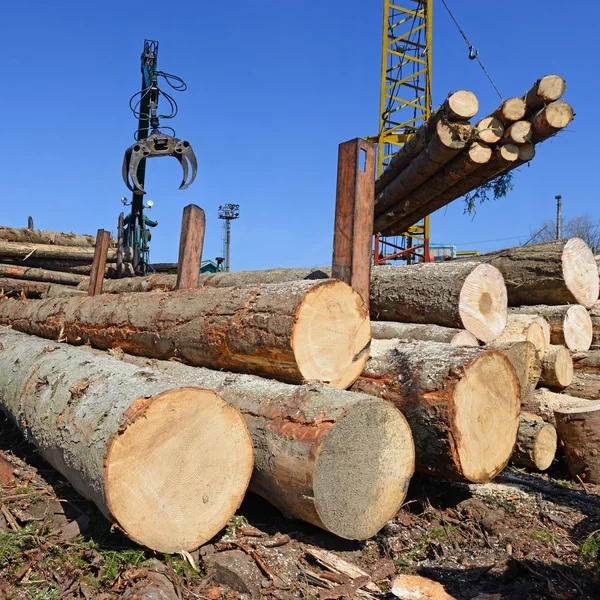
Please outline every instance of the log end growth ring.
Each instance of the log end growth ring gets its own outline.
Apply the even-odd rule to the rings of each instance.
[[[581,305],[573,305],[567,311],[563,323],[563,333],[566,346],[571,350],[576,351],[588,351],[591,345],[593,336],[593,324],[590,316],[587,310]]]
[[[405,497],[415,466],[415,452],[411,430],[403,415],[388,402],[374,399],[369,399],[362,402],[336,423],[323,441],[314,471],[313,480],[315,507],[320,518],[327,530],[345,539],[366,539],[375,535],[400,507]]]
[[[210,539],[224,526],[240,505],[251,477],[253,466],[253,448],[248,430],[239,412],[212,391],[195,388],[181,388],[164,391],[148,400],[139,399],[131,411],[130,422],[116,434],[110,446],[105,463],[105,488],[108,507],[117,524],[133,540],[156,551],[171,553],[183,550],[191,551]]]
[[[346,389],[358,378],[368,360],[371,335],[368,311],[360,295],[344,282],[333,280],[323,280],[323,283],[316,285],[307,293],[297,311],[292,340],[292,345],[299,370],[306,381],[320,381],[340,389]]]
[[[463,477],[474,483],[488,483],[504,468],[511,456],[519,427],[520,397],[519,383],[513,367],[505,355],[497,351],[491,351],[483,354],[474,360],[465,371],[465,375],[456,386],[454,394],[454,422],[455,442]]]
[[[501,334],[507,323],[508,308],[507,291],[502,274],[498,269],[488,264],[480,264],[466,277],[459,298],[459,312],[464,328],[469,331],[485,344],[491,342]]]
[[[548,469],[552,463],[556,454],[558,441],[556,428],[552,424],[548,424],[541,429],[535,440],[532,455],[533,453],[533,461],[538,469],[541,471]]]
[[[547,340],[544,330],[538,321],[534,321],[526,328],[526,341],[531,342],[535,347],[538,352],[540,357],[544,356],[548,347],[549,343]]]
[[[591,249],[581,238],[573,237],[566,242],[562,256],[562,265],[565,284],[578,303],[589,309],[595,304],[599,296],[599,286],[598,267]]]

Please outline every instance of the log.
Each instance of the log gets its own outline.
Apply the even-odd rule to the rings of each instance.
[[[461,179],[454,185],[438,195],[430,201],[413,212],[405,218],[398,221],[391,227],[381,233],[385,235],[397,235],[411,225],[454,200],[476,189],[505,171],[518,162],[519,156],[519,147],[512,144],[506,144],[495,149],[491,159],[486,163]]]
[[[522,98],[518,98],[510,98],[502,102],[502,103],[491,116],[495,117],[505,124],[511,123],[523,119],[526,113],[526,106],[525,102]]]
[[[544,387],[555,389],[563,389],[572,383],[573,377],[573,360],[569,351],[564,346],[554,345],[550,345],[543,357],[542,361],[542,372],[540,380],[540,384]]]
[[[461,153],[412,192],[405,195],[399,203],[378,216],[375,221],[373,228],[375,233],[385,230],[401,219],[409,217],[416,210],[428,203],[454,185],[469,174],[477,170],[491,160],[492,150],[486,145],[479,142],[473,142],[466,151]]]
[[[499,343],[497,340],[487,347],[502,352],[508,358],[514,369],[520,384],[520,396],[521,402],[525,402],[534,391],[539,381],[542,371],[542,366],[539,354],[534,345],[529,341],[519,341]]]
[[[27,298],[40,298],[45,296],[51,284],[39,282],[0,277],[0,297],[5,296],[23,296]]]
[[[523,120],[515,122],[507,128],[502,139],[503,143],[522,144],[527,142],[531,139],[532,133],[532,124],[528,121]]]
[[[600,350],[591,350],[587,352],[576,352],[572,354],[573,366],[576,371],[580,371],[585,373],[598,374],[600,375]]]
[[[0,405],[48,463],[64,475],[81,495],[94,502],[101,512],[134,541],[154,550],[169,553],[195,549],[220,531],[240,505],[249,482],[253,466],[253,450],[248,430],[240,413],[211,390],[183,386],[150,371],[104,356],[90,358],[89,351],[47,341],[5,329],[0,332]]]
[[[532,126],[532,134],[531,141],[536,144],[546,140],[553,136],[570,124],[574,117],[574,113],[572,107],[562,99],[547,105],[538,112],[531,118]]]
[[[444,165],[448,163],[464,149],[471,135],[472,125],[465,123],[451,123],[443,118],[436,125],[434,133],[427,143],[423,151],[419,153],[411,163],[397,177],[375,196],[375,215],[378,216],[400,201],[405,196],[426,181]]]
[[[546,350],[550,343],[550,326],[546,320],[536,315],[527,315],[513,314],[509,313],[507,324],[501,335],[494,342],[495,345],[506,345],[517,342],[524,341],[528,341],[532,343],[539,355],[540,359],[545,355]]]
[[[510,314],[530,314],[542,316],[549,322],[551,334],[550,339],[553,345],[563,345],[574,351],[586,351],[590,348],[592,339],[592,323],[588,312],[582,305],[577,305],[547,306],[543,305],[514,307],[509,310]]]
[[[39,258],[60,259],[84,261],[92,261],[94,256],[94,247],[64,246],[46,244],[24,243],[0,241],[0,258],[17,258],[23,260],[30,257]],[[115,262],[116,258],[116,249],[109,249],[107,259],[110,262]]]
[[[497,338],[503,330],[507,322],[506,292],[500,272],[492,268],[479,269],[473,265],[457,261],[441,263],[423,263],[412,266],[379,266],[372,269],[373,275],[371,286],[371,316],[375,320],[397,321],[411,323],[433,324],[465,329],[481,341],[490,342]]]
[[[57,283],[65,285],[76,285],[88,279],[87,276],[48,270],[5,264],[0,264],[0,277],[6,277],[25,280],[43,282]]]
[[[590,402],[585,406],[570,408],[563,408],[555,410],[556,427],[563,448],[570,473],[573,479],[596,484],[600,484],[600,401]]]
[[[427,140],[431,138],[439,121],[443,117],[449,120],[467,121],[478,112],[478,100],[470,91],[460,90],[449,95],[445,103],[433,112],[430,117],[411,137],[392,158],[389,164],[383,172],[375,182],[375,194],[380,193],[386,187],[423,151]],[[445,112],[447,106],[449,111]],[[454,118],[455,114],[459,118]]]
[[[527,400],[523,402],[523,410],[537,415],[541,417],[547,422],[554,424],[554,411],[566,407],[574,407],[585,406],[589,401],[563,393],[556,393],[544,388],[539,388],[532,393]]]
[[[459,347],[433,342],[398,342],[394,340],[373,340],[370,358],[362,375],[353,386],[353,390],[371,394],[391,401],[403,412],[411,428],[416,448],[416,467],[419,471],[452,479],[477,483],[488,483],[503,469],[511,455],[517,434],[520,407],[519,384],[513,368],[504,354],[496,351],[470,347]]]
[[[488,263],[498,268],[504,276],[508,291],[509,306],[580,304],[590,309],[598,299],[599,291],[599,282],[598,271],[591,248],[580,238],[572,238],[510,248],[471,257],[464,260]]]
[[[371,324],[371,330],[372,338],[382,340],[396,339],[400,341],[432,341],[452,344],[458,346],[479,346],[478,340],[469,331],[454,328],[438,326],[439,325],[405,323],[386,321],[373,321]]]
[[[572,383],[563,390],[566,393],[573,396],[590,400],[600,400],[600,376],[594,374],[588,373],[574,372]]]
[[[335,280],[294,282],[265,286],[245,286],[223,289],[207,288],[172,292],[61,298],[32,302],[10,300],[0,304],[0,322],[23,332],[53,339],[64,338],[71,343],[88,344],[101,349],[118,348],[133,354],[165,359],[177,358],[193,365],[259,374],[292,382],[321,381],[336,387],[348,387],[358,377],[368,357],[370,334],[368,313],[359,295],[344,283]]]
[[[0,241],[21,243],[26,244],[45,244],[69,247],[81,247],[94,248],[95,244],[95,236],[91,235],[79,235],[72,233],[64,233],[45,230],[40,230],[25,228],[15,228],[0,226]]]
[[[125,355],[123,360],[148,365],[161,375],[167,375],[180,385],[197,386],[212,390],[242,412],[252,436],[255,453],[255,467],[249,490],[267,500],[289,518],[301,519],[346,539],[365,539],[373,536],[397,511],[405,497],[414,468],[414,446],[410,429],[403,415],[389,403],[367,395],[339,390],[328,386],[315,384],[296,386],[250,375],[219,372],[169,361],[156,361]]]
[[[590,317],[592,321],[593,335],[592,346],[596,347],[600,347],[600,301],[595,303],[593,307],[590,310]]]
[[[553,425],[545,422],[538,416],[531,413],[521,413],[516,445],[510,462],[536,470],[543,471],[549,468],[555,458],[557,447],[557,431]]]
[[[500,141],[504,134],[504,125],[500,120],[492,116],[481,119],[476,126],[476,135],[478,140],[487,144],[494,144]]]
[[[25,261],[12,259],[3,259],[3,263],[7,265],[31,268],[37,268],[65,273],[70,273],[78,275],[89,275],[91,271],[91,262],[67,260],[39,259],[34,259],[30,258]],[[116,278],[117,274],[116,263],[107,264],[105,274],[105,278]],[[134,277],[134,272],[131,263],[125,262],[123,265],[123,277]],[[87,279],[83,279],[80,281],[87,281]]]
[[[566,89],[566,83],[564,79],[558,75],[552,74],[539,78],[523,98],[526,104],[527,112],[537,111],[546,105],[561,98]]]

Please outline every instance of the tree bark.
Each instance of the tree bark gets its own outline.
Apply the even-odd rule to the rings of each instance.
[[[562,99],[547,105],[534,115],[531,119],[533,132],[531,140],[535,144],[539,143],[553,136],[570,124],[574,117],[574,113],[572,107]]]
[[[473,142],[466,151],[462,152],[413,191],[404,196],[396,205],[379,215],[374,221],[374,233],[385,230],[401,219],[411,218],[411,214],[453,186],[460,180],[485,165],[492,158],[492,150],[487,146],[479,142]]]
[[[545,105],[560,99],[566,90],[566,83],[564,79],[558,75],[552,74],[543,77],[537,80],[530,90],[525,94],[524,99],[528,113],[542,109]]]
[[[208,288],[175,292],[62,298],[27,303],[11,300],[0,304],[0,322],[23,332],[53,339],[64,338],[71,343],[88,343],[100,349],[120,348],[133,354],[165,359],[178,358],[193,365],[259,374],[292,382],[321,381],[336,387],[348,387],[359,375],[367,359],[370,336],[368,313],[359,295],[344,283],[334,280],[284,283],[270,286],[245,286],[220,290]]]
[[[395,339],[401,341],[430,341],[446,343],[459,346],[479,346],[478,340],[469,332],[465,330],[435,325],[424,324],[404,323],[388,321],[373,321],[371,324],[371,332],[373,339],[386,340]]]
[[[555,457],[557,448],[557,435],[556,428],[551,424],[544,422],[539,416],[529,413],[521,413],[516,445],[511,458],[511,462],[533,469],[543,471],[550,467]]]
[[[494,144],[500,141],[504,134],[504,125],[500,120],[492,116],[483,118],[479,121],[476,127],[476,135],[478,140],[487,144]]]
[[[535,305],[580,304],[590,309],[598,299],[599,290],[598,269],[590,248],[582,239],[575,237],[536,244],[511,248],[467,258],[469,262],[486,262],[498,268],[504,276],[508,291],[509,306]]]
[[[540,380],[540,384],[544,387],[555,389],[562,389],[570,385],[573,379],[573,360],[569,351],[564,346],[550,345],[547,350],[542,360],[542,372]]]
[[[51,284],[38,282],[1,277],[0,280],[0,297],[5,296],[15,296],[29,298],[41,298],[45,296]]]
[[[548,306],[543,305],[535,306],[524,306],[511,308],[509,312],[513,314],[534,314],[544,317],[549,323],[551,332],[550,339],[553,345],[563,345],[574,351],[586,351],[590,348],[592,340],[592,323],[588,312],[582,305],[576,305]]]
[[[590,315],[592,322],[593,335],[592,346],[600,348],[600,301],[595,303],[593,307],[590,310]]]
[[[91,271],[91,262],[70,260],[40,259],[29,258],[26,262],[14,259],[2,259],[6,265],[17,266],[25,268],[37,268],[65,273],[70,273],[78,275],[89,275]],[[110,278],[117,278],[116,263],[111,263],[106,265],[105,277]],[[123,263],[123,277],[134,277],[133,267],[131,263]],[[87,281],[85,278],[80,281]]]
[[[520,384],[520,398],[522,403],[526,402],[535,389],[542,373],[542,367],[538,352],[533,344],[529,341],[519,341],[499,343],[497,340],[487,347],[493,349],[500,351],[508,358],[514,369]]]
[[[389,403],[363,394],[347,392],[316,384],[296,386],[248,375],[219,372],[169,361],[156,361],[125,355],[124,360],[150,366],[161,375],[167,375],[180,385],[198,386],[212,390],[242,412],[252,436],[255,454],[255,468],[249,489],[267,500],[290,518],[301,519],[346,539],[365,539],[374,535],[395,513],[404,500],[414,468],[414,446],[409,426],[402,414]]]
[[[79,493],[96,504],[100,510],[133,540],[154,550],[168,553],[195,549],[215,535],[235,512],[242,500],[252,472],[253,458],[251,439],[242,416],[212,391],[196,387],[185,387],[150,371],[103,356],[90,357],[90,351],[59,344],[3,329],[0,333],[0,406],[49,463],[67,478]]]
[[[556,426],[572,478],[578,480],[596,484],[600,484],[600,401],[590,402],[585,406],[574,408],[563,408],[555,411]]]
[[[503,139],[503,143],[510,143],[519,145],[527,142],[531,139],[532,133],[532,124],[528,121],[523,120],[521,121],[517,121],[508,127],[506,129]]]
[[[68,233],[22,228],[15,228],[0,226],[0,241],[30,244],[45,244],[69,247],[81,247],[94,248],[95,244],[95,236],[91,235],[79,235],[72,233]]]
[[[406,168],[397,177],[375,196],[375,212],[376,218],[399,202],[409,193],[425,182],[444,165],[448,163],[464,149],[472,132],[472,125],[465,123],[451,123],[446,120],[440,120],[436,125],[435,132],[424,148]]]
[[[518,379],[508,359],[500,352],[468,347],[459,347],[433,342],[408,342],[400,343],[395,340],[373,340],[371,356],[363,373],[352,389],[390,400],[403,412],[411,428],[416,448],[416,466],[419,471],[453,479],[478,483],[490,482],[504,467],[512,452],[518,428],[520,403]]]
[[[564,392],[573,396],[590,400],[600,400],[600,376],[595,374],[588,373],[574,372],[572,383],[563,390]]]
[[[544,357],[546,350],[550,343],[550,327],[547,321],[543,318],[536,315],[509,314],[507,324],[501,335],[494,342],[495,346],[509,344],[522,341],[528,341],[532,343],[539,355],[540,359]]]
[[[42,258],[87,261],[93,260],[94,254],[94,247],[64,246],[46,244],[24,243],[0,241],[0,258],[17,258],[23,260],[26,258]],[[110,262],[115,262],[116,258],[116,249],[109,249],[107,259]]]
[[[440,119],[444,117],[450,121],[467,121],[476,114],[479,106],[477,98],[470,92],[462,90],[449,95],[445,103],[433,112],[430,117],[399,150],[392,158],[388,166],[375,182],[375,195],[379,194],[386,187],[408,166],[412,163],[423,150],[427,142],[431,138]],[[447,106],[449,111],[445,112]],[[459,117],[454,119],[455,115]]]
[[[575,370],[580,372],[600,375],[600,350],[591,350],[587,352],[576,352],[572,354],[573,361]]]
[[[589,401],[563,393],[556,393],[544,388],[539,388],[533,392],[529,398],[523,404],[523,410],[537,415],[541,417],[547,422],[555,424],[554,411],[566,407],[574,407],[585,406]]]
[[[407,267],[381,266],[372,269],[371,295],[371,317],[375,320],[397,321],[411,323],[433,324],[465,329],[484,342],[491,342],[502,332],[506,324],[507,314],[504,282],[496,269],[478,269],[471,264],[458,262],[426,263]]]
[[[14,265],[0,264],[0,277],[6,277],[18,279],[42,282],[57,283],[65,285],[77,285],[83,281],[89,280],[87,276],[68,273]]]
[[[498,118],[503,124],[511,123],[523,119],[526,113],[526,106],[525,101],[521,98],[509,98],[501,104],[491,116]]]

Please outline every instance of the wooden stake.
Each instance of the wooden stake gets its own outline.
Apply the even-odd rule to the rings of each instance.
[[[182,222],[180,241],[177,275],[176,289],[192,289],[198,287],[198,280],[200,272],[205,228],[205,213],[201,208],[194,204],[190,204],[184,208]]]
[[[123,242],[124,218],[124,214],[125,213],[121,212],[118,219],[117,251],[116,266],[117,278],[121,278],[123,275]]]
[[[375,146],[359,138],[343,143],[339,145],[338,165],[332,270],[332,276],[347,283],[360,294],[367,306],[369,305],[371,248],[374,213],[374,188]]]
[[[92,265],[88,290],[88,296],[93,296],[101,294],[106,265],[108,249],[110,244],[110,232],[100,229],[97,232],[94,256]]]

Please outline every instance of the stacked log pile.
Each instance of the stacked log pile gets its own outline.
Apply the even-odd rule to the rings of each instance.
[[[574,117],[572,107],[561,99],[567,85],[559,75],[547,75],[536,82],[523,98],[511,98],[505,101],[491,114],[473,125],[468,122],[479,110],[477,98],[470,92],[463,90],[450,94],[445,102],[398,152],[375,183],[375,211],[374,234],[397,235],[429,214],[498,177],[533,159],[536,145],[548,139],[566,127]]]
[[[19,295],[35,298],[45,297],[68,292],[66,286],[73,288],[89,279],[96,241],[94,236],[21,228],[0,227],[0,288],[5,295]],[[109,250],[105,278],[117,278],[116,257],[116,250],[113,243]],[[123,276],[133,276],[133,271],[130,263],[124,261]]]

